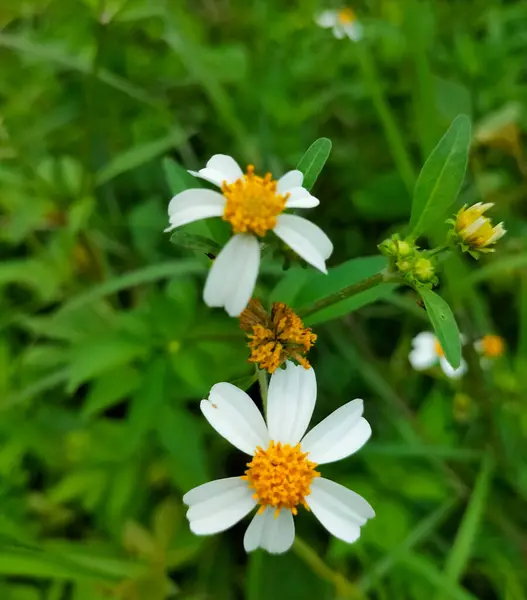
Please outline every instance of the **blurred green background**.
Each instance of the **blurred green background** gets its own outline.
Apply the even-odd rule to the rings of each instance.
[[[527,2],[476,0],[465,1],[371,0],[352,5],[366,31],[362,41],[338,40],[312,22],[316,11],[333,6],[313,1],[253,0],[4,0],[0,8],[0,592],[1,600],[130,600],[266,598],[485,599],[527,599],[527,406],[527,165],[524,154],[527,35]],[[237,321],[202,304],[201,291],[210,260],[203,253],[172,245],[164,232],[168,199],[179,186],[197,185],[181,168],[200,168],[213,153],[226,153],[278,176],[293,167],[316,137],[331,137],[334,149],[313,191],[322,204],[308,216],[329,234],[335,245],[330,267],[357,257],[376,255],[376,245],[407,223],[416,173],[440,137],[458,113],[470,114],[474,129],[469,168],[459,202],[494,201],[493,217],[509,230],[495,254],[478,261],[454,257],[445,263],[439,291],[452,305],[462,331],[472,339],[491,333],[505,337],[507,353],[483,371],[470,347],[464,348],[470,374],[454,384],[439,372],[413,373],[407,359],[413,335],[431,327],[412,290],[399,290],[340,319],[314,325],[319,341],[310,356],[320,385],[315,423],[351,398],[362,397],[374,434],[361,453],[324,469],[324,473],[367,497],[378,513],[351,547],[330,538],[312,516],[302,511],[296,525],[303,538],[330,567],[327,571],[312,565],[298,549],[280,557],[244,554],[241,541],[246,523],[210,539],[190,535],[181,502],[182,493],[212,478],[240,474],[245,458],[216,435],[199,413],[198,404],[215,382],[232,381],[248,386],[253,372]],[[291,300],[314,271],[295,267],[283,277],[280,260],[266,261],[256,290],[261,299]],[[248,390],[258,402],[258,388]]]

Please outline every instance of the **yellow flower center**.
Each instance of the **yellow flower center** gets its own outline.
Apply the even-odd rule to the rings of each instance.
[[[286,304],[277,302],[273,303],[271,314],[266,313],[259,301],[255,299],[251,299],[250,303],[240,316],[240,327],[248,333],[249,341],[248,345],[251,351],[249,361],[258,364],[260,368],[272,373],[284,362],[291,358],[307,369],[311,366],[304,356],[314,344],[317,338],[310,328],[304,327],[302,320]]]
[[[437,339],[436,338],[435,345],[435,351],[438,357],[444,357],[445,355],[443,350],[442,347]]]
[[[505,344],[503,338],[497,335],[487,335],[483,337],[481,344],[482,352],[486,358],[497,358],[503,355],[505,350]]]
[[[340,10],[339,9],[337,17],[340,24],[345,25],[353,23],[356,19],[356,16],[354,12],[351,8],[344,8]]]
[[[223,182],[222,191],[226,199],[226,203],[223,216],[223,220],[230,222],[235,234],[244,233],[252,233],[261,237],[276,226],[277,218],[285,208],[289,194],[277,194],[277,181],[272,179],[271,173],[267,173],[264,178],[255,175],[253,166],[249,164],[246,175],[230,184]]]
[[[313,479],[321,474],[315,470],[317,464],[307,459],[308,453],[302,452],[299,444],[292,446],[271,441],[269,447],[265,450],[258,448],[251,462],[247,464],[248,469],[242,477],[255,492],[253,497],[260,505],[260,514],[268,507],[275,508],[275,517],[281,509],[290,509],[295,516],[297,513],[297,505],[302,504],[309,510],[305,497],[309,495],[311,491],[310,486]]]

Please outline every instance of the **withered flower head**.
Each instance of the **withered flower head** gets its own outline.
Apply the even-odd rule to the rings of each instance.
[[[287,360],[293,360],[305,368],[310,368],[310,364],[304,356],[315,343],[317,336],[313,334],[311,329],[305,327],[301,319],[286,304],[279,302],[273,303],[270,315],[266,312],[259,300],[253,298],[239,317],[241,329],[245,331],[249,340],[248,345],[251,351],[249,361],[257,364],[262,369],[266,370],[270,373],[274,373],[279,366]]]

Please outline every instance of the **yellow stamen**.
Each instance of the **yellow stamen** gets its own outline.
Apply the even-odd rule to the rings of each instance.
[[[435,351],[438,357],[444,357],[445,355],[443,350],[442,347],[437,339],[436,338],[435,345]]]
[[[289,194],[277,194],[277,181],[272,179],[271,173],[267,173],[264,178],[255,175],[253,166],[249,164],[246,175],[230,184],[223,182],[222,191],[226,199],[223,220],[230,222],[235,234],[244,233],[252,233],[261,237],[276,226],[277,218],[285,208]]]
[[[345,25],[353,23],[356,19],[356,15],[352,9],[347,7],[338,11],[337,17],[340,24]]]
[[[260,368],[272,373],[285,361],[292,358],[306,369],[310,368],[310,364],[304,356],[314,344],[317,338],[310,328],[306,328],[300,318],[286,304],[277,302],[273,304],[270,316],[263,308],[260,302],[252,298],[248,306],[240,316],[240,327],[248,333],[249,341],[248,345],[251,351],[249,361],[258,364]]]
[[[504,353],[505,349],[505,345],[504,341],[502,337],[497,335],[487,335],[482,338],[481,343],[481,350],[484,356],[488,358],[497,358],[501,357]]]
[[[311,491],[310,486],[313,479],[321,474],[315,470],[317,464],[307,459],[308,453],[302,452],[299,444],[292,446],[271,441],[269,447],[265,450],[258,448],[251,462],[247,464],[248,469],[242,477],[255,492],[253,498],[261,505],[259,511],[260,515],[268,507],[275,509],[275,518],[281,509],[290,509],[295,516],[297,513],[297,507],[300,503],[309,510],[305,497],[309,495]]]

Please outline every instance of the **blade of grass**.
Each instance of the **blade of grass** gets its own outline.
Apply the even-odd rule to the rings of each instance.
[[[371,567],[368,572],[357,584],[359,588],[362,592],[366,593],[399,562],[400,558],[420,542],[427,538],[450,514],[459,501],[457,498],[450,499],[433,512],[419,522],[418,524],[404,540],[389,552],[378,562]]]
[[[473,492],[447,559],[444,571],[444,577],[449,587],[455,585],[461,578],[466,569],[470,559],[474,543],[478,534],[485,509],[491,485],[491,480],[494,468],[494,457],[488,450],[483,459]],[[443,600],[451,597],[445,595],[445,589],[438,592],[435,600]]]

